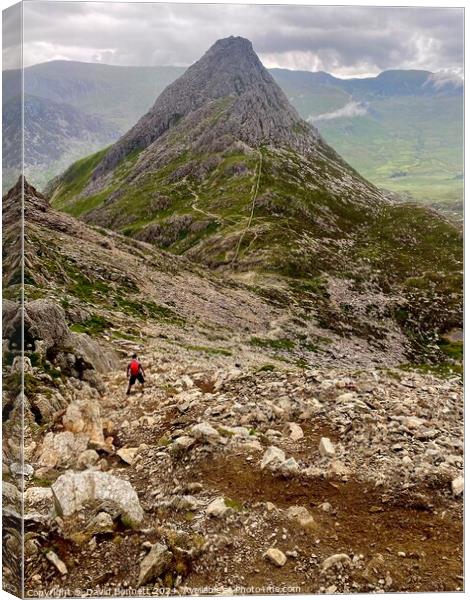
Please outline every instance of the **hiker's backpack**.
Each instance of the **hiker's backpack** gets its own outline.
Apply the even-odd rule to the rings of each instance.
[[[133,359],[130,364],[130,369],[131,375],[135,376],[138,375],[140,368],[140,364],[138,360],[134,359]]]

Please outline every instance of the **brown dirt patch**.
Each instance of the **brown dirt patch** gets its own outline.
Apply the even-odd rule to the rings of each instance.
[[[322,479],[284,479],[260,470],[258,465],[252,466],[240,457],[230,456],[199,464],[193,478],[225,496],[242,502],[247,508],[261,501],[270,501],[280,508],[301,504],[310,510],[318,527],[305,531],[290,522],[284,524],[289,530],[289,548],[295,543],[308,553],[313,552],[324,557],[340,552],[363,554],[368,561],[379,554],[384,558],[383,576],[388,572],[393,580],[392,591],[433,591],[456,590],[462,583],[462,537],[461,503],[452,502],[452,507],[435,506],[428,510],[413,508],[408,499],[394,496],[387,499],[383,492],[356,481],[345,482]],[[261,573],[253,573],[253,577],[259,584],[274,576],[285,579],[284,570],[275,570],[263,560],[256,562]],[[332,512],[326,513],[317,507],[324,502],[332,504]],[[304,590],[314,590],[317,582],[314,578]],[[398,556],[398,552],[406,552],[406,558]],[[299,576],[294,580],[299,584]]]

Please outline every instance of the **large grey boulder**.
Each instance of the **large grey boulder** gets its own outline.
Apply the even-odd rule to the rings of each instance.
[[[81,399],[71,403],[67,408],[62,420],[65,430],[69,432],[80,434],[86,434],[89,440],[98,444],[104,444],[103,426],[100,414],[99,406],[97,402],[89,399]]]
[[[69,431],[55,433],[49,431],[44,438],[38,462],[38,467],[50,469],[59,466],[74,466],[80,454],[86,450],[88,446],[89,436],[84,433],[75,434]]]
[[[24,324],[25,330],[29,336],[35,340],[42,340],[45,344],[45,349],[48,350],[55,347],[66,347],[70,342],[70,332],[67,325],[64,310],[58,305],[51,300],[43,299],[40,299],[25,303],[24,314]]]
[[[65,520],[84,510],[90,511],[95,515],[99,512],[105,511],[115,519],[120,518],[123,524],[132,528],[138,527],[143,520],[144,514],[138,496],[130,483],[107,473],[86,470],[81,472],[67,472],[59,477],[52,486],[52,490],[57,512]]]
[[[73,349],[73,353],[84,365],[85,369],[93,369],[100,373],[106,373],[117,367],[116,357],[111,352],[106,350],[89,336],[84,333],[73,333],[71,336],[71,344]]]

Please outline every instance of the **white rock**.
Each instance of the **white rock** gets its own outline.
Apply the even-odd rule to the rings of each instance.
[[[87,532],[94,535],[98,533],[102,533],[111,532],[114,530],[114,523],[112,517],[108,513],[104,512],[99,512],[90,522],[87,527]]]
[[[335,450],[333,445],[329,438],[325,437],[322,437],[320,441],[319,448],[319,449],[321,456],[326,457],[331,457],[335,455]]]
[[[67,466],[71,466],[75,464],[78,456],[87,449],[89,438],[87,434],[83,433],[75,434],[70,431],[65,431],[55,434],[52,432],[47,433],[43,441],[41,453],[38,462],[39,467],[53,468],[60,465]]]
[[[283,476],[291,476],[296,474],[300,472],[300,467],[296,460],[292,457],[291,457],[280,464],[276,470],[280,472]]]
[[[332,555],[323,561],[322,566],[322,570],[325,571],[337,564],[345,564],[350,562],[350,559],[348,555],[343,553],[339,553],[341,554],[336,554]]]
[[[176,453],[185,451],[186,450],[193,446],[196,440],[192,437],[188,436],[181,436],[176,438],[173,443],[171,447],[171,451]]]
[[[194,384],[193,380],[187,375],[186,374],[181,377],[181,380],[186,388],[187,389],[192,388]]]
[[[278,567],[282,567],[286,564],[287,558],[285,554],[280,550],[276,548],[269,548],[264,555],[271,563]]]
[[[80,469],[88,468],[94,465],[98,462],[99,458],[98,454],[95,450],[91,449],[87,449],[81,453],[78,457],[77,462],[77,468]]]
[[[50,519],[54,512],[53,494],[51,488],[47,487],[31,487],[24,491],[24,497],[25,511],[28,513],[35,513],[46,520]]]
[[[65,430],[75,433],[82,433],[87,434],[90,440],[99,444],[104,444],[103,427],[100,415],[99,406],[97,402],[86,399],[73,402],[68,406],[65,414],[62,420]]]
[[[136,527],[142,522],[144,515],[137,494],[129,482],[118,478],[106,473],[88,470],[80,472],[73,472],[69,471],[59,477],[51,487],[53,493],[58,515],[67,518],[87,507],[100,511],[105,509],[114,518],[120,517],[123,523],[130,527]]]
[[[455,496],[458,496],[462,494],[464,490],[464,480],[463,476],[459,476],[452,481],[451,485],[452,491]]]
[[[6,481],[2,481],[2,492],[3,508],[8,506],[13,508],[17,511],[21,511],[21,494],[16,486]],[[31,489],[38,489],[36,488],[28,488]]]
[[[292,441],[297,441],[303,438],[304,436],[302,428],[297,424],[295,423],[290,423],[288,424],[289,430],[289,436]]]
[[[139,587],[163,574],[166,569],[170,566],[173,556],[166,546],[159,543],[156,543],[142,561],[140,567],[138,582],[137,586]]]
[[[208,423],[204,421],[203,423],[199,423],[193,426],[191,430],[191,435],[198,440],[210,443],[216,443],[220,441],[220,436],[217,430]]]
[[[310,513],[305,507],[301,506],[290,506],[286,511],[286,515],[290,518],[297,521],[302,527],[308,527],[314,523],[314,519]]]
[[[68,574],[68,570],[64,562],[58,557],[56,553],[51,550],[52,551],[50,551],[46,553],[46,557],[56,568],[62,575]]]
[[[225,515],[230,509],[226,504],[224,498],[220,497],[212,501],[207,507],[205,511],[208,516],[215,517],[221,517]]]
[[[11,473],[16,476],[31,477],[34,473],[34,469],[31,464],[26,463],[12,462],[9,468]]]
[[[137,455],[138,449],[137,447],[132,447],[128,448],[120,448],[116,453],[123,461],[130,465],[134,463],[136,455]]]
[[[279,448],[274,446],[270,446],[265,452],[262,458],[261,463],[261,467],[262,471],[267,465],[279,464],[285,462],[285,455],[284,451]]]

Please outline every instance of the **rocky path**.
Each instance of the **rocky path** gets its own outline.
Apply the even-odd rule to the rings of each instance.
[[[258,157],[258,161],[257,168],[254,175],[252,194],[251,203],[251,209],[249,217],[247,223],[242,232],[239,238],[232,261],[232,265],[236,264],[240,250],[242,242],[246,234],[250,228],[252,224],[256,202],[258,195],[260,181],[262,169],[263,161],[263,156],[261,151],[257,150]]]
[[[32,552],[28,560],[29,584],[36,587],[130,591],[142,586],[171,589],[174,594],[205,591],[244,593],[279,591],[290,592],[429,591],[462,589],[461,471],[462,465],[461,420],[461,383],[422,375],[385,372],[254,370],[215,366],[212,359],[180,360],[158,354],[143,356],[148,373],[146,390],[125,397],[125,370],[111,373],[105,381],[106,393],[99,399],[84,385],[53,435],[88,436],[88,448],[66,465],[57,462],[52,490],[60,504],[61,486],[73,484],[86,497],[83,505],[57,517],[50,513],[50,505],[41,511],[52,521],[51,532],[33,538],[41,548],[52,548],[53,555]],[[38,487],[37,479],[29,498],[49,497],[51,488]],[[34,476],[51,477],[51,468],[39,467]],[[93,495],[87,486],[93,479]],[[88,403],[100,410],[85,409]]]

